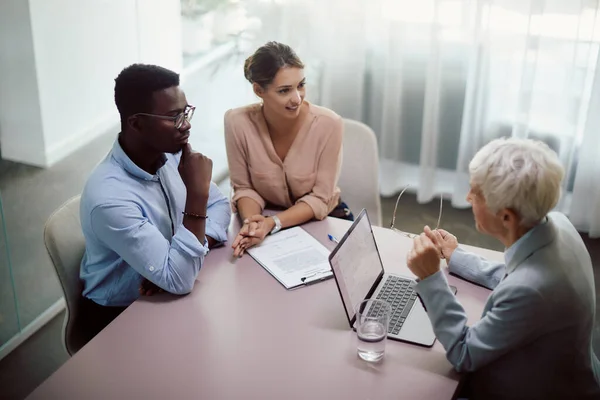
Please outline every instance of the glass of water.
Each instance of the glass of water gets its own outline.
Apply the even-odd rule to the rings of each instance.
[[[356,308],[356,326],[358,342],[358,356],[362,359],[369,362],[377,362],[383,359],[390,317],[391,313],[391,307],[389,303],[385,301],[376,299],[367,299],[358,304]]]

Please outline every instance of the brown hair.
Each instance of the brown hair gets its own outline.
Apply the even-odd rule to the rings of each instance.
[[[260,47],[256,50],[254,54],[247,58],[244,64],[244,74],[247,80],[251,83],[256,83],[264,88],[273,81],[279,69],[286,67],[293,67],[304,68],[304,65],[292,48],[287,45],[273,41],[271,41]]]

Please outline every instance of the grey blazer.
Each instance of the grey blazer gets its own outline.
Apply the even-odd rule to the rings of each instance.
[[[491,262],[458,248],[453,254],[449,263],[449,271],[471,281],[493,289],[487,301],[480,321],[468,327],[466,313],[449,288],[444,274],[439,272],[419,282],[415,287],[425,305],[437,337],[446,350],[448,359],[459,372],[470,372],[468,383],[471,399],[600,399],[600,364],[592,350],[592,335],[595,311],[595,288],[591,259],[580,236],[568,219],[561,213],[549,213],[545,223],[536,226],[505,252],[505,264]]]

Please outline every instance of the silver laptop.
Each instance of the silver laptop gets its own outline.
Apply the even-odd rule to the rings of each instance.
[[[388,332],[388,338],[404,341],[430,347],[435,343],[435,336],[430,321],[422,304],[413,288],[416,283],[413,279],[385,272],[366,210],[363,209],[350,228],[330,255],[329,260],[351,328],[355,329],[356,318],[355,313],[356,306],[365,299],[374,298],[385,300],[391,305],[392,309]],[[404,262],[404,258],[397,261]]]

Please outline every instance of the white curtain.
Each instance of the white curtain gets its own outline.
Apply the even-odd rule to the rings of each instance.
[[[600,152],[600,79],[595,79],[600,39],[598,1],[575,0],[280,0],[256,3],[271,11],[255,41],[280,40],[293,46],[308,65],[309,98],[334,110],[345,117],[364,121],[377,132],[380,147],[382,195],[392,195],[409,183],[416,190],[418,201],[427,202],[440,193],[451,199],[454,206],[465,207],[468,188],[467,165],[476,151],[491,139],[502,136],[530,137],[545,141],[558,153],[567,171],[563,189],[564,195],[558,208],[569,214],[580,230],[589,231],[592,236],[600,236],[600,162],[596,160]]]

